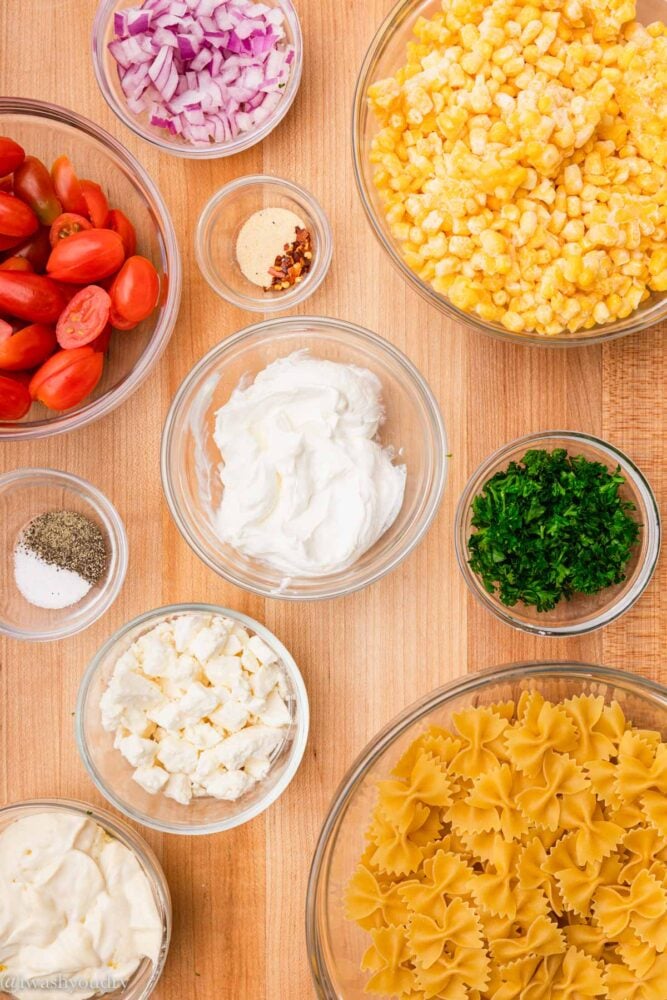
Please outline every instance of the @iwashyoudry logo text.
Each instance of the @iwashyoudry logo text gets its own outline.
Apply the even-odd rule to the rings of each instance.
[[[0,991],[14,993],[20,990],[49,991],[60,991],[65,996],[69,993],[75,993],[81,991],[90,991],[96,993],[110,992],[119,988],[124,990],[128,984],[128,980],[108,974],[94,977],[71,977],[60,975],[45,976],[37,978],[30,978],[5,971],[0,971]]]

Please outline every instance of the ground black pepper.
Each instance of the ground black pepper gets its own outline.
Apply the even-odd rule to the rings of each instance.
[[[105,575],[108,564],[108,553],[104,537],[99,527],[89,519],[78,512],[65,510],[48,511],[34,518],[22,533],[21,544],[35,553],[47,563],[77,573],[93,586]]]

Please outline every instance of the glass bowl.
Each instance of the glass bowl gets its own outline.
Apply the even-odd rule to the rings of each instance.
[[[102,994],[109,1000],[145,1000],[152,995],[162,974],[168,954],[172,929],[172,905],[168,884],[159,862],[152,850],[141,837],[124,822],[103,809],[81,802],[64,799],[33,799],[12,804],[0,808],[0,830],[6,829],[11,823],[36,813],[55,812],[84,816],[95,821],[111,836],[134,854],[149,882],[155,903],[163,925],[162,941],[158,963],[154,966],[148,959],[144,960],[124,988]]]
[[[67,153],[79,175],[99,182],[107,193],[110,205],[121,209],[132,221],[137,232],[138,252],[151,259],[161,278],[161,300],[152,316],[128,333],[116,333],[112,339],[101,381],[91,395],[76,407],[64,412],[51,411],[35,402],[26,417],[16,422],[0,421],[0,440],[38,438],[82,427],[107,414],[129,397],[147,377],[166,347],[176,322],[181,292],[181,262],[174,229],[167,209],[158,191],[144,170],[119,142],[97,126],[73,111],[39,101],[16,98],[0,98],[0,131],[21,143],[29,153],[37,156],[49,164],[59,155]]]
[[[87,481],[71,474],[46,468],[26,468],[0,475],[0,522],[3,534],[3,547],[0,562],[3,571],[0,576],[5,582],[0,590],[0,632],[16,639],[50,641],[72,635],[88,627],[104,614],[116,599],[124,581],[128,563],[128,541],[123,523],[116,509],[103,493]],[[80,602],[59,610],[45,609],[34,606],[23,597],[14,582],[13,554],[16,542],[22,531],[34,517],[47,511],[60,509],[77,511],[98,525],[105,538],[109,560],[106,574]]]
[[[263,596],[297,600],[323,599],[349,594],[374,582],[396,567],[422,539],[438,509],[445,483],[447,446],[442,417],[430,388],[414,366],[399,350],[373,333],[338,319],[295,317],[269,321],[247,328],[228,338],[205,355],[185,379],[175,397],[165,423],[162,442],[162,479],[167,501],[181,533],[203,561],[231,583]],[[381,432],[382,443],[391,444],[408,470],[404,503],[393,525],[351,567],[323,576],[285,578],[279,571],[246,556],[217,538],[213,517],[220,502],[222,487],[219,474],[220,454],[213,438],[216,411],[226,402],[241,380],[253,377],[274,360],[306,348],[313,356],[368,368],[380,378],[386,417]]]
[[[586,345],[614,339],[644,329],[660,322],[667,317],[667,293],[655,293],[627,318],[574,333],[564,333],[548,337],[529,332],[512,333],[500,324],[485,321],[458,308],[415,274],[404,261],[399,244],[393,236],[385,217],[383,203],[373,183],[374,168],[369,159],[370,145],[378,126],[369,108],[366,95],[373,82],[393,75],[405,61],[406,46],[412,38],[413,27],[420,17],[429,17],[442,10],[442,0],[400,0],[381,24],[366,54],[358,78],[353,103],[353,152],[355,176],[363,207],[373,230],[394,265],[408,282],[430,303],[456,322],[506,341],[550,347],[562,347]],[[637,21],[647,24],[658,19],[667,20],[667,0],[637,0]]]
[[[661,533],[659,509],[651,487],[641,472],[627,456],[610,444],[586,434],[562,431],[529,434],[502,447],[486,459],[472,475],[465,488],[457,508],[455,522],[455,543],[458,564],[467,585],[477,599],[501,620],[518,629],[540,636],[563,637],[584,634],[607,625],[629,610],[641,596],[653,576],[660,551]],[[521,603],[509,608],[501,602],[498,596],[487,591],[480,577],[469,567],[467,542],[474,529],[472,525],[472,501],[489,479],[498,472],[506,469],[511,461],[519,461],[528,449],[551,450],[564,447],[570,455],[583,455],[587,460],[600,462],[613,471],[619,466],[626,480],[619,492],[622,498],[632,502],[637,510],[632,515],[641,525],[640,536],[629,561],[625,580],[594,595],[577,595],[568,601],[563,600],[550,612],[539,612]]]
[[[263,625],[239,612],[208,604],[180,604],[160,608],[144,613],[123,626],[109,638],[90,663],[81,682],[77,700],[75,725],[78,750],[85,766],[96,787],[109,802],[134,821],[161,832],[185,835],[203,835],[227,831],[252,820],[264,811],[281,796],[294,777],[304,754],[309,730],[309,704],[304,682],[295,661],[280,641]],[[236,801],[224,801],[212,797],[194,798],[187,807],[161,794],[151,795],[132,779],[133,769],[114,746],[114,735],[103,729],[100,716],[100,701],[119,657],[140,637],[162,621],[190,614],[215,614],[230,618],[264,640],[277,655],[284,670],[288,692],[286,700],[292,718],[285,739],[273,756],[270,774]]]
[[[332,258],[333,242],[330,224],[320,205],[311,194],[299,186],[281,178],[259,175],[241,177],[225,186],[212,197],[202,212],[195,235],[195,248],[197,261],[204,277],[216,293],[239,308],[254,312],[271,313],[289,309],[308,298],[320,286],[326,275]],[[300,283],[282,292],[266,292],[248,280],[240,269],[236,256],[236,244],[241,227],[250,216],[262,208],[278,207],[290,210],[302,220],[312,237],[313,259],[311,269]],[[267,269],[267,284],[270,279]]]
[[[303,41],[299,17],[291,0],[265,0],[268,6],[281,8],[285,16],[284,26],[287,43],[293,45],[295,52],[291,73],[281,100],[264,123],[227,141],[195,146],[176,136],[169,135],[165,129],[150,125],[147,113],[135,114],[128,107],[121,86],[116,62],[109,52],[108,45],[115,37],[113,24],[114,12],[139,5],[139,0],[101,0],[98,5],[92,28],[92,48],[94,72],[102,94],[110,108],[125,125],[142,138],[167,153],[197,159],[211,159],[227,157],[248,149],[260,142],[274,130],[286,115],[294,101],[300,85],[303,62]]]
[[[431,725],[447,726],[454,713],[471,706],[480,706],[516,699],[524,690],[539,690],[545,697],[559,700],[580,693],[603,695],[606,701],[616,699],[634,725],[667,734],[667,688],[641,676],[605,667],[585,664],[545,662],[516,664],[464,677],[431,693],[407,709],[376,735],[360,754],[337,789],[319,838],[310,873],[306,909],[307,946],[317,996],[326,1000],[362,1000],[368,995],[364,989],[369,974],[360,971],[361,959],[370,942],[367,933],[345,918],[343,900],[346,887],[367,845],[365,835],[377,797],[376,781],[389,777],[391,770],[407,747]]]

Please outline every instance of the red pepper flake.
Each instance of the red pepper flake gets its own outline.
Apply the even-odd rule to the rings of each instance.
[[[311,235],[307,229],[295,226],[296,239],[292,244],[286,243],[284,247],[284,253],[277,256],[273,267],[269,268],[269,273],[272,278],[272,284],[264,288],[265,291],[283,291],[301,282],[303,278],[311,268],[313,256]]]

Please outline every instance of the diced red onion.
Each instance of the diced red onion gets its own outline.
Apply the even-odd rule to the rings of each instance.
[[[121,86],[130,110],[136,114],[148,112],[150,124],[196,145],[227,141],[264,123],[280,103],[295,55],[294,49],[285,42],[284,15],[280,8],[251,0],[146,0],[139,6],[118,11],[114,17],[115,38],[108,47],[118,65]]]

